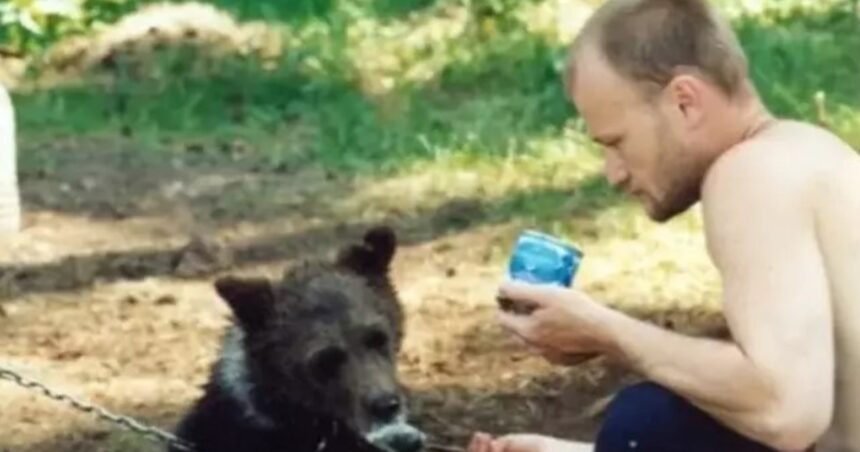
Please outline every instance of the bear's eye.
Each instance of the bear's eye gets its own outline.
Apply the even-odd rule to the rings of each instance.
[[[336,378],[339,374],[341,369],[347,360],[347,354],[344,350],[337,347],[328,347],[317,352],[310,358],[310,368],[313,375],[317,380],[326,381]]]
[[[370,331],[365,335],[364,342],[366,347],[373,350],[382,350],[386,348],[388,344],[388,337],[386,333],[380,330],[375,329]]]

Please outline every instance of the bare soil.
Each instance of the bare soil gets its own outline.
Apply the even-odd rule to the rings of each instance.
[[[407,341],[400,360],[403,379],[413,393],[412,408],[416,422],[430,433],[435,443],[462,447],[475,429],[491,432],[531,431],[587,440],[593,437],[605,401],[632,376],[597,361],[566,369],[555,368],[515,347],[496,325],[493,291],[502,270],[499,257],[490,252],[517,234],[516,224],[481,224],[478,206],[452,201],[437,209],[422,211],[379,211],[369,204],[343,212],[342,201],[370,182],[313,168],[277,173],[258,171],[248,162],[208,160],[186,153],[145,158],[126,145],[110,141],[59,143],[49,151],[55,164],[52,171],[25,170],[21,176],[27,229],[0,243],[0,363],[67,393],[169,429],[200,391],[228,318],[226,308],[213,292],[210,281],[224,271],[275,275],[297,258],[322,255],[359,236],[365,226],[381,220],[397,227],[403,245],[396,257],[394,278],[408,311]],[[88,415],[0,380],[0,451],[46,452],[159,450],[158,446]],[[682,315],[680,323],[713,322]]]

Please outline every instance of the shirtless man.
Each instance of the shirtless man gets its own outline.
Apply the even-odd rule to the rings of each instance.
[[[529,434],[498,437],[476,432],[469,446],[470,452],[665,451],[703,452],[786,451],[860,451],[860,158],[849,146],[830,133],[813,125],[774,118],[767,110],[748,77],[746,59],[731,29],[704,0],[608,0],[591,18],[573,45],[565,90],[582,115],[594,140],[604,147],[607,180],[639,200],[652,220],[664,223],[701,200],[708,251],[722,278],[724,311],[732,336],[730,342],[685,336],[625,316],[579,290],[505,282],[499,295],[536,309],[530,315],[500,313],[500,324],[555,363],[570,364],[597,353],[619,361],[644,377],[645,383],[623,389],[610,405],[594,446]]]

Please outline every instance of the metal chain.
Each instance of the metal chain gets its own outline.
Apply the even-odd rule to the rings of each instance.
[[[29,390],[37,391],[46,397],[54,400],[67,403],[77,410],[89,414],[94,414],[101,419],[147,437],[173,446],[179,450],[187,452],[195,452],[192,444],[166,431],[153,427],[146,426],[132,418],[114,414],[100,407],[80,401],[71,396],[57,392],[36,381],[27,378],[12,370],[0,365],[0,378],[14,383],[19,386]],[[464,452],[463,448],[431,443],[427,445],[427,449],[448,452]]]
[[[0,365],[0,378],[10,381],[23,388],[39,392],[46,397],[58,401],[67,403],[77,410],[89,414],[94,414],[101,419],[147,437],[173,446],[182,451],[193,452],[194,448],[191,444],[166,431],[153,427],[146,426],[131,418],[114,414],[100,407],[80,401],[71,396],[54,391],[40,383],[25,377],[12,370]]]

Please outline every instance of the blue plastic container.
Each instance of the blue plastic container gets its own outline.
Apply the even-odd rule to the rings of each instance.
[[[582,252],[574,246],[560,239],[547,234],[532,230],[526,230],[518,238],[510,258],[508,271],[510,278],[530,283],[551,284],[567,287],[571,286],[583,256]]]

